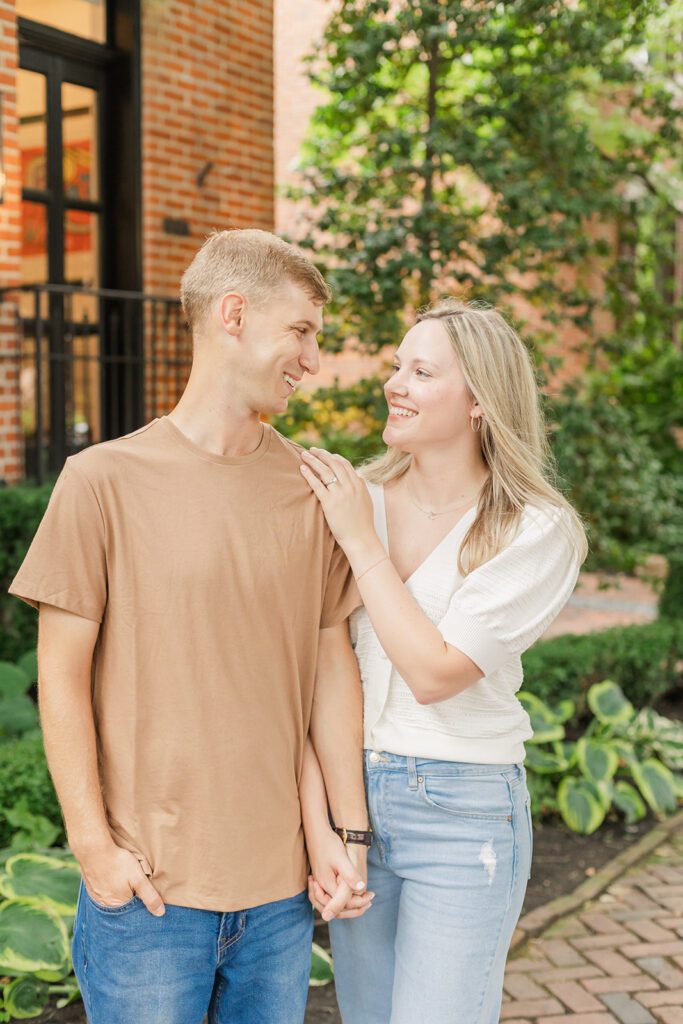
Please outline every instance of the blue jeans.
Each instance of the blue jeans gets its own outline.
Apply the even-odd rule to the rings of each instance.
[[[367,791],[374,841],[369,855],[368,888],[376,893],[372,908],[361,918],[333,921],[331,927],[337,996],[344,1024],[498,1024],[506,955],[522,906],[530,868],[532,840],[529,801],[522,765],[485,765],[427,760],[365,751]]]
[[[82,885],[74,927],[73,958],[89,1024],[200,1024],[208,1013],[209,1024],[303,1024],[311,960],[312,912],[306,893],[243,911],[224,913],[167,905],[165,916],[158,918],[150,914],[137,896],[119,908],[105,908],[94,902]]]

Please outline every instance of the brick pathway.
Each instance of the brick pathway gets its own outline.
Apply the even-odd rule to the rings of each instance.
[[[531,941],[508,962],[500,1024],[683,1024],[683,828],[679,828],[656,850],[610,886],[602,896],[557,922],[540,937]]]
[[[636,577],[629,577],[622,574],[607,578],[590,573],[582,573],[576,588],[567,605],[545,634],[546,638],[566,633],[581,634],[615,626],[642,624],[652,621],[657,615],[657,596],[651,585]],[[600,588],[607,580],[611,585],[606,589]]]

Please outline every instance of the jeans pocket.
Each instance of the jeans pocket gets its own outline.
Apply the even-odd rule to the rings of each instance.
[[[83,891],[89,904],[96,910],[101,913],[110,914],[119,914],[127,912],[133,909],[142,902],[134,893],[129,900],[122,904],[114,906],[109,906],[98,902],[92,897],[85,886],[83,884]]]
[[[418,793],[423,801],[436,809],[461,818],[499,822],[512,821],[512,803],[508,783],[502,774],[490,774],[479,776],[421,776],[418,780]]]

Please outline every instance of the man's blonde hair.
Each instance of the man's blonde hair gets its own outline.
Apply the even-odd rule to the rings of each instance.
[[[307,256],[285,241],[270,233],[259,229],[237,229],[213,232],[201,247],[181,278],[180,297],[189,326],[193,330],[202,324],[214,303],[229,292],[240,292],[254,308],[262,308],[270,297],[288,282],[300,287],[314,303],[325,304],[330,301],[331,293],[321,274]]]

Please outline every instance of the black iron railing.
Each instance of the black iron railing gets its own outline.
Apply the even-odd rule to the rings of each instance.
[[[38,284],[0,290],[0,389],[16,396],[16,413],[23,439],[26,476],[42,482],[47,474],[60,470],[67,456],[93,443],[127,433],[173,407],[183,389],[191,363],[191,337],[186,330],[179,300],[136,292],[84,288],[72,285]]]

